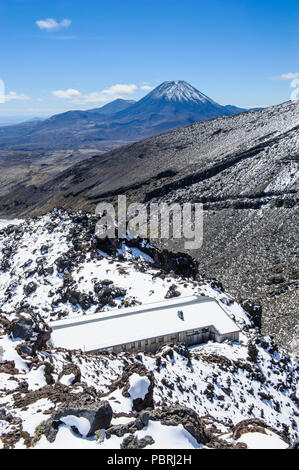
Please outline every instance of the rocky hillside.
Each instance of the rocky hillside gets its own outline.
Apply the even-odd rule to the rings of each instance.
[[[0,204],[1,215],[17,216],[44,213],[56,207],[93,210],[100,200],[115,200],[117,194],[127,194],[129,201],[202,202],[205,210],[203,247],[189,254],[199,261],[200,269],[207,277],[218,277],[224,288],[240,301],[247,299],[262,307],[262,326],[264,334],[273,334],[279,344],[288,346],[294,353],[299,351],[297,336],[298,313],[297,308],[298,274],[297,228],[298,224],[298,165],[299,105],[297,101],[261,110],[244,113],[236,116],[219,118],[184,127],[135,144],[87,159],[66,169],[31,175],[29,171],[25,179],[14,181],[10,170],[8,186],[7,177],[4,170]],[[184,247],[171,241],[167,247],[174,251],[182,251]]]
[[[299,411],[298,406],[298,365],[288,354],[278,350],[271,338],[262,336],[259,330],[259,310],[249,303],[242,306],[222,291],[216,280],[203,278],[196,263],[186,255],[157,250],[145,240],[103,241],[94,237],[95,219],[90,215],[56,210],[44,216],[16,222],[13,226],[2,225],[0,240],[2,254],[0,278],[0,443],[5,448],[165,448],[289,448],[295,446],[298,438]],[[217,298],[227,313],[243,329],[239,343],[226,342],[221,344],[210,342],[188,349],[183,345],[163,345],[157,353],[116,354],[105,352],[85,353],[80,350],[50,349],[51,320],[81,314],[87,314],[121,306],[160,300],[170,295],[204,294]]]

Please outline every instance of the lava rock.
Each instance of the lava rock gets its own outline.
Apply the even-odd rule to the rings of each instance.
[[[146,447],[146,446],[154,444],[155,442],[152,436],[145,436],[144,438],[140,439],[139,440],[136,436],[130,435],[123,440],[123,441],[120,446],[121,449],[141,449]]]
[[[98,403],[94,402],[89,405],[86,403],[84,407],[80,407],[80,403],[76,404],[72,404],[72,406],[64,408],[57,412],[55,414],[52,418],[52,427],[56,428],[58,433],[58,425],[62,422],[61,418],[71,415],[78,417],[84,417],[89,421],[90,425],[90,429],[87,435],[87,437],[94,435],[95,431],[101,429],[105,429],[109,428],[113,415],[113,411],[109,402],[107,401],[103,401]]]
[[[177,290],[177,286],[174,284],[172,284],[169,288],[165,296],[166,299],[168,299],[179,296],[181,295],[179,291]]]
[[[26,285],[25,284],[23,291],[24,289],[24,293],[27,297],[28,296],[32,293],[37,289],[37,284],[35,282],[31,282]]]
[[[67,376],[72,374],[74,377],[71,384],[72,385],[81,381],[81,373],[80,369],[77,365],[73,364],[67,364],[60,373],[58,377],[58,381],[60,381],[61,380],[63,376]]]
[[[32,319],[19,318],[19,319],[13,321],[11,327],[10,332],[14,339],[19,338],[26,340],[30,340],[33,335],[33,331],[34,323]]]

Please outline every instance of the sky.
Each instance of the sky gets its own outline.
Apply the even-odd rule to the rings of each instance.
[[[117,98],[139,99],[164,80],[185,80],[210,97],[221,104],[231,104],[244,107],[268,106],[289,100],[292,92],[296,93],[299,87],[299,0],[153,0],[149,1],[123,0],[104,1],[96,0],[0,0],[0,119],[29,118],[47,116],[72,109],[89,109],[99,107]]]

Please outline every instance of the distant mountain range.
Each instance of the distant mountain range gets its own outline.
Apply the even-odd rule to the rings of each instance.
[[[10,126],[15,125],[26,122],[35,121],[40,121],[46,119],[46,116],[40,117],[34,117],[30,118],[27,116],[3,116],[1,117],[0,118],[0,127],[6,126]]]
[[[84,111],[71,111],[56,115],[42,121],[33,121],[0,128],[0,150],[38,150],[92,148],[103,150],[108,150],[125,144],[144,139],[181,126],[217,117],[235,115],[247,110],[230,105],[224,106],[217,103],[184,81],[166,81],[157,87],[139,101],[118,99],[102,107]]]

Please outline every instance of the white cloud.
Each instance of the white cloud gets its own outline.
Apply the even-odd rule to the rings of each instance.
[[[149,85],[143,85],[139,87],[141,88],[140,89],[144,90],[145,91],[150,91],[154,89],[154,87]]]
[[[137,86],[134,84],[116,84],[107,89],[104,90],[100,93],[103,93],[105,95],[112,95],[112,96],[120,94],[131,94],[135,91],[137,90]]]
[[[67,19],[63,19],[61,22],[57,22],[54,18],[48,18],[43,20],[39,20],[35,22],[36,24],[40,29],[45,30],[49,32],[54,31],[56,31],[63,28],[68,28],[71,24],[71,20]]]
[[[28,100],[30,99],[29,96],[28,96],[24,94],[17,94],[16,92],[10,91],[9,93],[5,95],[5,101],[18,100]]]
[[[11,91],[7,94],[6,95],[2,89],[0,92],[0,103],[4,103],[9,102],[13,100],[29,100],[30,98],[30,97],[24,94],[18,94],[15,92]]]
[[[99,91],[84,94],[79,91],[74,89],[60,90],[56,90],[51,93],[57,98],[70,100],[77,103],[103,103],[111,101],[120,98],[124,98],[128,95],[132,94],[139,88],[134,84],[117,84],[106,89]]]
[[[11,91],[6,94],[5,87],[5,83],[4,81],[0,79],[0,103],[4,103],[9,102],[13,100],[28,100],[31,98],[30,97],[24,94],[19,94],[13,91]]]
[[[286,80],[291,80],[299,78],[299,73],[289,73],[285,74],[282,74],[280,77],[281,79]]]
[[[271,80],[293,80],[299,78],[299,72],[295,73],[290,72],[288,73],[282,74],[276,77],[271,77]]]
[[[66,90],[56,90],[52,92],[52,95],[58,98],[63,99],[71,99],[76,97],[80,97],[82,96],[80,92],[78,90],[72,89],[68,89]]]

